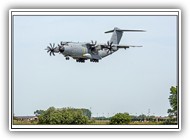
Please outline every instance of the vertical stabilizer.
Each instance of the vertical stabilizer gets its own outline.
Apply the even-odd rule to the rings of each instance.
[[[123,34],[123,32],[144,32],[144,30],[122,30],[116,27],[114,29],[106,32],[104,33],[109,33],[113,32],[112,36],[110,40],[110,44],[112,42],[114,44],[119,44]]]

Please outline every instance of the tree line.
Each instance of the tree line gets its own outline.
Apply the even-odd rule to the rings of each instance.
[[[87,124],[89,119],[91,118],[91,111],[88,109],[83,109],[85,108],[80,109],[72,108],[59,108],[51,107],[46,110],[37,110],[33,113],[37,115],[38,117],[38,124],[72,124]]]
[[[37,116],[38,116],[38,124],[67,124],[72,125],[86,124],[90,124],[92,120],[91,116],[92,114],[90,110],[89,109],[81,108],[80,109],[76,108],[59,108],[51,107],[46,110],[37,110],[33,113]],[[109,120],[109,124],[128,124],[132,121],[156,121],[156,117],[154,116],[147,116],[143,114],[138,116],[131,116],[127,113],[118,113],[113,116],[108,118],[104,117],[104,120],[107,119]],[[169,100],[171,108],[169,109],[168,110],[168,116],[171,118],[172,122],[168,122],[168,124],[170,124],[175,121],[177,120],[172,118],[177,118],[178,112],[178,99],[177,90],[178,92],[177,86],[175,87],[172,86],[170,89],[170,93]]]

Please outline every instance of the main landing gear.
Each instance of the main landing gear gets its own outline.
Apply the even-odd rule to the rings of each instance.
[[[79,62],[84,63],[85,61],[85,59],[77,59],[76,62]]]
[[[100,61],[97,59],[90,59],[90,62],[96,62],[96,63]]]

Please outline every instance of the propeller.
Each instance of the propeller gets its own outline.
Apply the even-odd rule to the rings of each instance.
[[[55,43],[52,44],[51,42],[48,47],[47,45],[47,48],[44,50],[47,50],[47,53],[49,53],[51,57],[51,55],[52,53],[55,57],[55,54],[53,53],[57,52],[56,48],[57,50],[57,47],[55,47]]]
[[[95,41],[91,40],[90,47],[91,52],[95,52],[96,50],[96,49],[97,45],[96,47],[97,41]]]
[[[107,41],[107,47],[106,48],[108,49],[107,53],[111,52],[112,50],[113,45],[112,47],[113,42],[111,42]]]
[[[93,42],[93,40],[91,40],[91,44],[92,46],[96,46],[97,42],[98,41]]]

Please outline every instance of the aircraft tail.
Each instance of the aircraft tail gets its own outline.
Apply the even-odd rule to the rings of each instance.
[[[107,33],[109,33],[113,32],[112,36],[110,40],[110,43],[113,42],[113,44],[119,44],[120,41],[123,34],[123,32],[144,32],[144,30],[123,30],[116,27],[112,30],[104,32]]]

